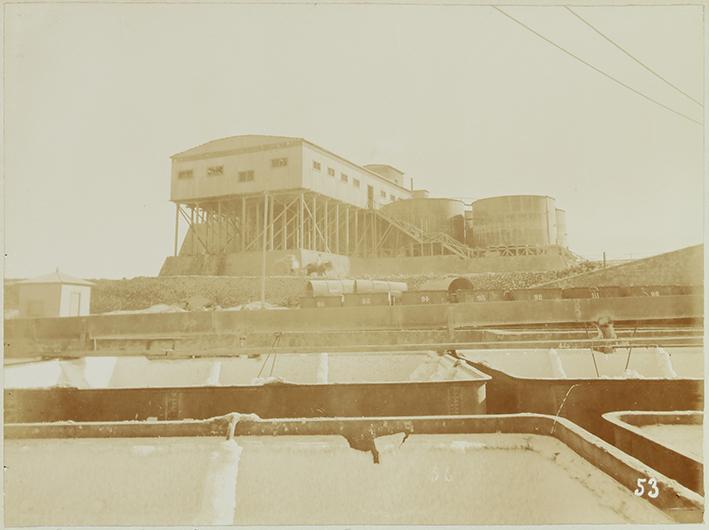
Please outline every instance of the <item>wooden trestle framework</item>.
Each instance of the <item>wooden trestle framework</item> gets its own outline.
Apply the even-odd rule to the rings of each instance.
[[[188,203],[176,204],[175,241],[174,254],[186,255],[236,253],[262,250],[265,241],[266,250],[289,250],[304,249],[337,254],[368,257],[377,256],[436,255],[451,253],[435,241],[421,242],[405,227],[397,226],[375,209],[362,209],[313,192],[298,191],[261,194]],[[179,228],[181,220],[187,223],[188,231],[181,249],[179,249]]]
[[[550,249],[539,247],[528,247],[496,249],[473,249],[443,233],[429,234],[413,225],[390,217],[380,210],[359,208],[310,191],[297,190],[293,191],[273,192],[180,203],[176,203],[174,254],[184,256],[209,254],[214,255],[254,251],[269,250],[308,250],[353,256],[379,257],[456,255],[465,258],[480,257],[488,255],[538,255],[547,253]],[[181,248],[179,246],[181,220],[187,224],[188,230]]]

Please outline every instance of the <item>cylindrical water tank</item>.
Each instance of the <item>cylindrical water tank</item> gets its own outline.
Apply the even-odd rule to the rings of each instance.
[[[557,244],[557,210],[555,206],[555,199],[547,196],[525,195],[516,195],[486,198],[476,201],[472,204],[473,218],[473,244],[477,247],[518,246],[547,246]]]
[[[557,245],[565,248],[568,246],[567,237],[566,214],[565,210],[556,208],[556,213],[557,237]]]
[[[403,199],[381,207],[383,212],[396,218],[414,225],[428,233],[443,232],[463,243],[465,239],[465,222],[464,218],[465,204],[461,201],[455,199],[439,198],[422,198]]]
[[[472,209],[468,209],[464,211],[465,236],[465,243],[469,246],[473,246],[473,214]]]

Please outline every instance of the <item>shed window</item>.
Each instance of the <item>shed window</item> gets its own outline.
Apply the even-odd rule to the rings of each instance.
[[[317,161],[313,161],[313,169],[320,171],[321,169],[321,163]]]
[[[288,159],[284,157],[282,158],[276,158],[271,160],[272,167],[276,168],[277,167],[283,167],[287,166],[288,160]]]
[[[349,180],[349,178],[347,174],[341,173],[341,181],[347,183]]]
[[[238,181],[241,182],[249,182],[254,180],[254,171],[252,170],[248,170],[246,171],[240,171],[238,174]]]
[[[396,197],[392,194],[390,194],[389,197],[391,201],[395,201],[396,199]]]
[[[210,176],[216,176],[223,175],[224,171],[224,166],[211,166],[213,167],[208,167],[207,171],[207,175]]]
[[[332,168],[328,168],[328,175],[334,177],[335,175],[335,170]]]
[[[188,179],[193,177],[193,170],[184,170],[178,172],[178,179]]]
[[[360,180],[355,178],[353,180],[353,184],[355,188],[360,188]]]
[[[385,191],[383,189],[380,193],[380,194],[382,198],[386,198],[387,195]]]

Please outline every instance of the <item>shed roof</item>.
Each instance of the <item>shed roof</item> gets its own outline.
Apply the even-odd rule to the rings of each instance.
[[[20,281],[18,284],[63,284],[80,285],[93,286],[94,283],[86,280],[73,277],[60,272],[58,271],[45,275]]]

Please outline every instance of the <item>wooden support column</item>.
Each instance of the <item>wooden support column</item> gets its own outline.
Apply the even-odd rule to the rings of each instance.
[[[329,232],[330,232],[329,213],[329,200],[325,199],[323,231],[324,235],[324,249],[327,251],[329,248],[329,241],[330,237]]]
[[[201,229],[203,212],[200,203],[197,203],[196,212],[196,216],[195,233],[196,235],[198,230],[204,233],[204,230]],[[201,241],[201,237],[197,239],[201,244],[201,249],[200,254],[203,253],[204,247],[205,246],[203,241]]]
[[[370,235],[371,229],[370,216],[368,211],[362,213],[362,221],[363,227],[362,231],[363,249],[363,256],[368,257],[370,256],[369,251],[369,247]]]
[[[315,195],[313,195],[312,206],[312,210],[311,215],[312,213],[311,240],[311,249],[317,251],[317,238],[316,240],[317,234],[316,230],[317,228],[317,199]]]
[[[297,248],[301,249],[304,248],[304,199],[302,191],[299,196],[298,209],[298,229]]]
[[[263,213],[263,226],[262,247],[261,288],[260,292],[262,304],[265,303],[266,259],[267,237],[267,228],[269,199],[268,194],[264,192]]]
[[[355,210],[355,216],[354,221],[355,219],[354,234],[354,253],[358,253],[359,249],[359,229],[358,224],[359,214],[359,210]]]
[[[335,249],[337,254],[340,254],[340,243],[339,245],[340,237],[340,219],[339,202],[337,202],[335,209]]]
[[[253,238],[257,238],[262,235],[262,230],[261,226],[262,222],[262,210],[263,210],[262,206],[263,204],[261,200],[256,199],[257,203],[256,206],[255,219],[255,223],[256,229],[253,234]],[[255,245],[256,250],[262,247],[259,245]],[[261,245],[265,241],[261,238]]]
[[[268,197],[266,202],[269,203],[270,201],[270,205],[267,204],[268,208],[268,219],[269,241],[269,249],[272,250],[274,249],[274,227],[273,218],[274,200],[273,196]]]
[[[245,250],[246,242],[246,236],[245,232],[246,228],[246,200],[244,196],[242,196],[241,201],[241,212],[240,228],[239,226],[240,232],[240,248],[242,252]]]
[[[174,236],[174,256],[177,256],[178,252],[179,227],[179,223],[180,207],[179,203],[176,203],[175,229]]]
[[[201,223],[204,227],[204,236],[205,234],[204,240],[205,254],[210,254],[209,250],[210,248],[209,244],[210,232],[209,227],[210,229],[209,223],[208,210],[203,208],[201,211]]]
[[[350,253],[350,208],[348,205],[346,209],[345,226],[345,242],[346,254],[349,255]]]
[[[283,207],[284,209],[282,219],[282,247],[285,251],[288,247],[288,238],[287,229],[289,221],[288,217],[289,211],[289,203],[284,202]]]
[[[373,210],[370,215],[371,231],[372,238],[371,241],[372,245],[371,248],[372,252],[372,256],[376,256],[376,250],[377,244],[376,235],[377,237],[376,231],[377,233],[376,227],[377,225],[376,220]]]
[[[216,245],[217,253],[222,253],[224,249],[223,241],[224,239],[223,229],[222,206],[221,200],[218,200],[217,205],[217,219],[218,223],[217,228],[217,243]]]
[[[191,255],[195,255],[195,241],[196,237],[195,220],[195,208],[193,204],[190,208],[190,230],[189,230],[191,241]]]

